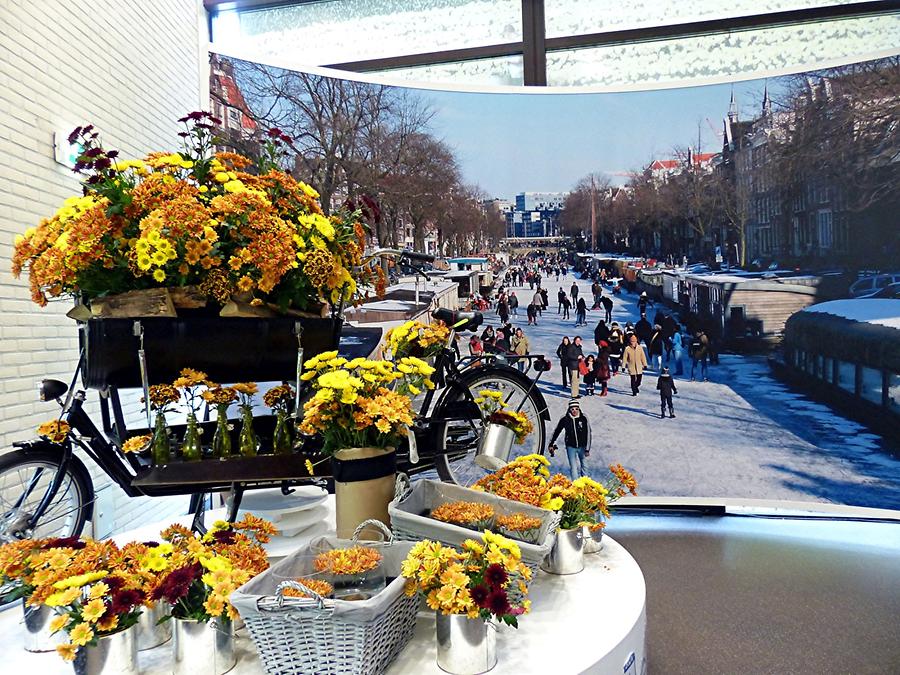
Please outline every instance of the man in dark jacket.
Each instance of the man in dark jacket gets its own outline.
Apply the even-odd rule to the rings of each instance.
[[[580,336],[576,336],[568,347],[566,354],[566,366],[569,370],[571,387],[571,395],[573,399],[580,397],[580,381],[581,377],[580,370],[580,365],[584,357],[582,346],[582,341]]]
[[[708,362],[709,340],[705,333],[701,330],[699,330],[690,344],[689,349],[689,354],[692,360],[691,375],[691,381],[695,380],[695,372],[697,364],[700,363],[701,367],[701,375],[704,381],[708,381]]]
[[[604,296],[601,298],[601,302],[605,311],[605,320],[608,324],[612,319],[613,299],[607,296]]]
[[[589,457],[591,441],[591,431],[589,423],[581,412],[579,402],[573,398],[569,403],[567,414],[560,419],[550,439],[549,450],[551,457],[555,456],[556,447],[555,442],[556,438],[563,432],[570,472],[572,480],[587,475],[584,464],[585,457]]]
[[[637,337],[639,342],[642,342],[649,347],[649,342],[653,332],[653,329],[645,314],[642,314],[640,319],[634,327],[634,332]]]
[[[570,293],[573,303],[577,303],[578,295],[579,290],[576,282],[573,282],[570,291]]]
[[[564,301],[567,297],[565,292],[561,287],[558,292],[558,315],[562,312]]]
[[[668,367],[664,367],[661,374],[658,379],[656,387],[660,394],[661,418],[665,418],[665,411],[667,406],[671,418],[675,418],[672,397],[673,393],[677,395],[677,390],[674,380],[670,374]]]
[[[610,335],[610,331],[606,324],[605,320],[600,320],[594,330],[594,341],[598,346],[598,352],[599,350],[599,346],[601,342],[608,341]]]

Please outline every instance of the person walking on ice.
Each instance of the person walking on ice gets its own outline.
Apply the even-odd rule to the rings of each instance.
[[[648,366],[647,358],[643,346],[638,343],[637,336],[632,334],[629,341],[629,345],[625,348],[622,363],[623,368],[630,374],[632,395],[637,397],[642,381],[643,370]]]
[[[567,414],[560,419],[551,437],[548,449],[550,456],[554,458],[557,447],[555,442],[560,433],[564,432],[563,439],[565,444],[571,479],[575,480],[587,474],[584,463],[585,458],[590,456],[591,436],[591,430],[588,421],[581,411],[579,401],[573,398],[569,403]]]
[[[677,393],[677,388],[668,367],[664,367],[657,381],[656,388],[660,394],[661,418],[665,418],[665,413],[667,406],[670,418],[675,418],[672,395]]]

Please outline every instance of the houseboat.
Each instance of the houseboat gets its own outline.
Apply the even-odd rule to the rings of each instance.
[[[685,274],[679,284],[679,304],[690,312],[695,322],[712,336],[727,341],[740,341],[746,339],[771,341],[781,336],[788,318],[805,307],[834,297],[830,285],[825,283],[824,277],[808,275],[786,276],[782,277],[769,273],[733,272],[735,273]]]
[[[857,416],[886,430],[896,440],[900,440],[900,299],[848,299],[816,304],[792,315],[786,322],[783,345],[783,359],[772,362],[778,371],[811,390],[812,394],[838,404]]]

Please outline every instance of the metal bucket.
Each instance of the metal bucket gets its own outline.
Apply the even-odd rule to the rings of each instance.
[[[490,671],[497,664],[496,637],[496,627],[490,622],[479,618],[471,619],[464,615],[446,615],[438,612],[436,616],[437,664],[441,670],[454,675],[476,675]]]
[[[134,626],[111,635],[99,638],[95,646],[87,646],[79,648],[73,667],[76,675],[139,675],[139,670],[137,660],[137,630]]]
[[[172,621],[170,620],[159,623],[160,620],[170,612],[171,608],[159,601],[152,609],[145,608],[138,619],[137,630],[138,634],[137,639],[139,652],[151,649],[168,641],[172,635]]]
[[[477,465],[486,470],[495,471],[507,464],[515,439],[515,433],[508,427],[498,424],[488,423],[480,439],[474,460]]]
[[[580,573],[584,568],[584,545],[585,535],[582,526],[572,529],[557,531],[556,539],[550,552],[541,564],[541,569],[549,573],[559,575],[566,575]]]
[[[33,606],[27,606],[23,598],[22,604],[25,632],[24,647],[26,651],[35,653],[55,651],[55,647],[66,642],[66,633],[62,631],[52,634],[49,627],[51,621],[55,615],[52,609],[43,605]]]
[[[603,535],[603,529],[599,528],[595,530],[591,530],[588,526],[584,526],[584,554],[590,554],[597,553],[601,551],[603,547],[602,539]]]
[[[188,620],[174,619],[173,638],[174,660],[173,675],[221,675],[232,669],[236,663],[234,648],[234,636],[232,623],[229,619],[218,618],[206,623]]]

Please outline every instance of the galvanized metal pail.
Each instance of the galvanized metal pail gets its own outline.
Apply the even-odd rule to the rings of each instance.
[[[133,626],[121,631],[98,639],[96,646],[86,646],[80,648],[73,664],[75,675],[138,675],[140,671],[137,662],[137,628]]]
[[[492,623],[479,618],[472,619],[464,615],[446,615],[437,611],[436,619],[437,655],[437,664],[441,670],[454,675],[478,675],[489,671],[497,665],[496,639],[496,626]]]
[[[559,530],[556,535],[556,539],[550,552],[541,564],[541,569],[549,573],[559,575],[567,575],[581,572],[584,568],[584,541],[585,537],[583,526],[571,529]]]
[[[159,601],[152,609],[145,607],[138,620],[137,631],[138,651],[144,651],[156,647],[168,641],[172,635],[172,620],[158,622],[171,611],[170,607]]]
[[[236,663],[234,648],[234,636],[232,622],[226,618],[217,618],[207,623],[189,620],[173,619],[174,675],[221,675],[232,669]]]
[[[603,535],[603,528],[598,528],[593,530],[587,526],[584,526],[584,554],[591,554],[600,552],[603,547],[602,539]]]
[[[51,652],[55,650],[56,645],[66,643],[66,633],[62,631],[52,634],[49,627],[51,621],[56,615],[52,609],[43,605],[27,606],[23,598],[22,604],[25,633],[24,647],[26,651],[35,653],[46,652]]]
[[[515,440],[515,434],[512,429],[499,424],[487,423],[479,442],[474,460],[477,465],[484,469],[491,471],[496,471],[508,463],[510,454]]]

